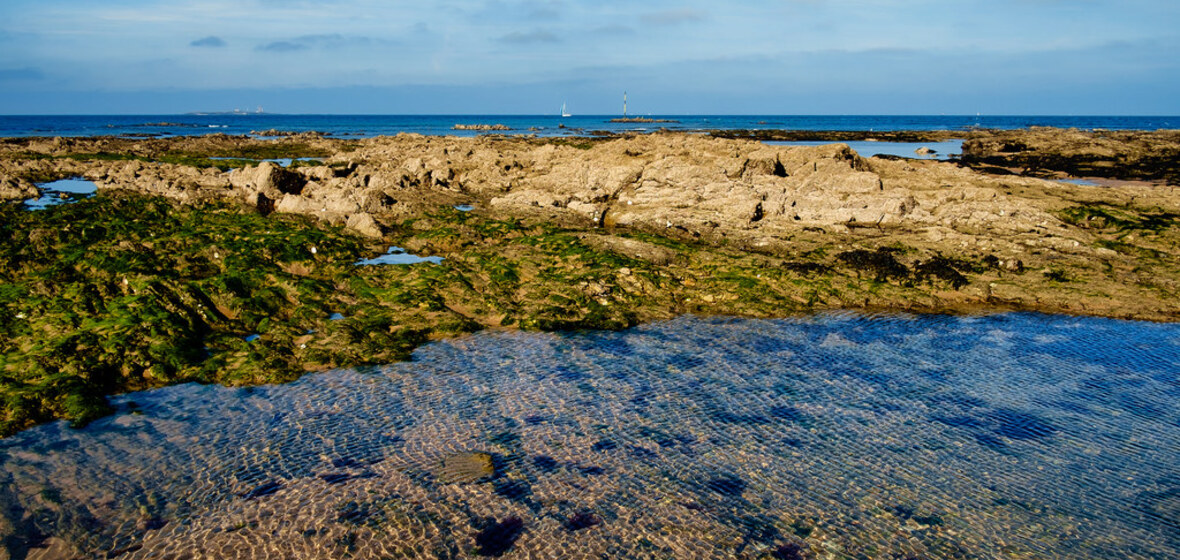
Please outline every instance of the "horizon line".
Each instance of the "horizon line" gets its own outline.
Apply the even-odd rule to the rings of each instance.
[[[365,113],[247,112],[236,113],[231,111],[188,111],[181,113],[21,113],[0,114],[0,117],[53,117],[62,116],[85,117],[144,116],[231,116],[235,117],[262,116],[376,116],[386,117],[401,116],[426,117],[532,117],[577,118],[596,117],[619,118],[621,113],[588,113],[563,117],[549,113]],[[1138,118],[1173,117],[1180,118],[1180,114],[1098,113],[1049,114],[1045,113],[1013,113],[1009,114],[993,113],[796,113],[645,113],[628,116],[633,117],[806,117],[1012,117],[1134,117]]]

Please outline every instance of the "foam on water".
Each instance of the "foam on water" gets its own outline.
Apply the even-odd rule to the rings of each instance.
[[[190,384],[118,397],[120,413],[77,431],[55,422],[0,441],[0,540],[19,556],[31,545],[123,558],[194,556],[276,558],[472,557],[867,558],[1175,558],[1180,550],[1180,326],[1021,314],[958,318],[834,314],[789,320],[683,318],[615,333],[485,333],[424,346],[405,364],[311,375],[289,385],[244,389]]]

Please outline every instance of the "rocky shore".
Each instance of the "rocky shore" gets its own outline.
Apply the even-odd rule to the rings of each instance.
[[[218,135],[161,139],[40,138],[0,140],[0,197],[15,200],[36,196],[39,182],[81,176],[98,184],[99,197],[31,213],[12,203],[0,207],[0,389],[5,400],[2,434],[59,416],[83,422],[105,412],[104,395],[194,380],[246,385],[291,380],[306,371],[402,359],[421,342],[484,328],[619,328],[687,313],[770,317],[835,308],[927,312],[1026,310],[1166,321],[1180,320],[1180,193],[1176,188],[1177,132],[1109,132],[1031,130],[969,132],[961,162],[864,158],[842,144],[811,147],[770,146],[757,141],[671,133],[603,138],[424,137],[413,134],[353,141],[305,135],[268,140]],[[356,266],[358,260],[385,252],[390,245],[445,259],[438,264]],[[1073,173],[1138,181],[1105,186],[1075,185],[1028,176]]]

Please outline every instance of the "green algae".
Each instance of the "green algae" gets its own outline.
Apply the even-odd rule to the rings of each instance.
[[[998,279],[997,258],[948,256],[903,246],[855,248],[831,255],[824,247],[806,243],[785,252],[750,253],[734,247],[629,230],[613,232],[489,217],[448,207],[389,224],[387,238],[373,243],[302,217],[279,214],[266,215],[223,203],[179,207],[162,199],[103,195],[34,213],[0,205],[0,433],[5,434],[60,417],[79,425],[108,413],[107,395],[193,381],[245,386],[292,381],[307,372],[404,360],[422,343],[494,326],[537,330],[620,329],[685,313],[773,316],[851,305],[938,308],[947,291]],[[400,266],[355,266],[356,261],[383,252],[391,243],[444,261]],[[1009,271],[1006,281],[1061,283]]]

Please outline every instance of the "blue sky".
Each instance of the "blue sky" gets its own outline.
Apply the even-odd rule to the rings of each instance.
[[[1180,114],[1180,2],[1165,0],[777,0],[702,1],[446,0],[435,2],[388,0],[1,0],[0,5],[0,114],[77,113],[171,113],[264,106],[271,113],[552,113],[564,100],[576,114],[616,114],[623,90],[629,91],[631,112],[661,114]]]

